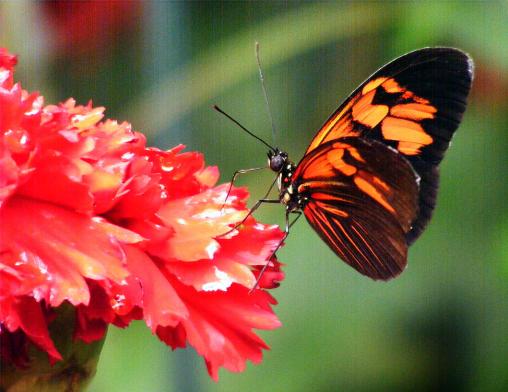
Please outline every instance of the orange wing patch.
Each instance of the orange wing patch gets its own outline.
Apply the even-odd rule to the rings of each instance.
[[[404,119],[393,117],[388,117],[383,120],[381,127],[383,137],[388,140],[399,141],[398,150],[407,155],[415,155],[420,152],[420,148],[433,142],[433,138],[425,132],[422,126],[416,122]]]
[[[420,153],[422,147],[432,144],[433,140],[432,136],[426,133],[420,122],[427,119],[435,119],[438,109],[426,99],[418,96],[406,88],[401,86],[393,77],[378,77],[366,83],[361,90],[354,95],[330,117],[317,134],[307,149],[307,153],[325,142],[343,137],[356,136],[361,136],[381,124],[382,136],[387,140],[399,142],[397,147],[400,152],[406,155],[416,155]],[[396,94],[390,104],[381,102],[373,104],[380,88],[387,94]],[[362,124],[367,129],[360,129],[356,124]]]
[[[433,140],[431,136],[427,134],[419,123],[408,120],[392,117],[388,117],[382,121],[382,133],[384,138],[388,140],[404,141],[417,143],[423,145],[431,144]]]
[[[372,101],[373,101],[376,90],[372,90],[360,98],[357,103],[353,106],[352,111],[352,118],[356,121],[371,128],[373,128],[378,124],[385,118],[389,111],[389,107],[386,105],[372,105]]]
[[[356,101],[358,97],[354,97],[346,103],[344,107],[339,109],[326,121],[311,142],[306,152],[307,153],[314,149],[325,142],[334,139],[345,136],[359,136],[359,132],[355,131],[353,122],[351,120],[351,110],[355,101]]]
[[[333,143],[331,148],[326,153],[320,154],[307,165],[304,178],[306,181],[298,188],[298,192],[310,191],[323,186],[330,186],[331,182],[316,181],[308,180],[314,178],[337,178],[337,171],[343,176],[350,178],[359,190],[372,198],[392,214],[396,214],[395,210],[388,200],[392,197],[392,192],[389,186],[377,176],[355,166],[355,161],[358,166],[367,163],[361,155],[357,148],[339,141]],[[345,182],[334,181],[334,186],[341,187],[346,186]],[[350,157],[346,162],[346,154]]]
[[[387,80],[382,83],[382,85],[385,91],[389,93],[404,93],[407,95],[403,97],[405,98],[411,98],[413,95],[413,93],[403,88],[392,78],[388,78]]]
[[[346,218],[350,215],[332,202],[340,202],[340,198],[330,194],[322,193],[317,192],[313,194],[313,199],[317,207],[328,213],[336,216],[342,218]]]
[[[326,156],[328,162],[332,165],[334,169],[341,171],[344,175],[349,176],[355,174],[357,170],[355,166],[346,163],[343,159],[344,153],[344,149],[336,148],[338,149],[333,149],[328,152]]]
[[[388,79],[385,77],[380,77],[375,79],[374,79],[365,84],[365,85],[362,90],[362,94],[366,94],[371,91],[377,88],[378,87]]]
[[[434,119],[438,110],[429,101],[400,86],[392,77],[379,84],[389,93],[402,93],[402,97],[406,102],[391,107],[389,111],[390,115],[383,120],[381,126],[382,134],[385,139],[399,142],[397,148],[400,152],[406,155],[415,155],[419,154],[422,147],[432,144],[433,140],[432,136],[426,133],[419,121],[426,119]]]
[[[315,157],[310,161],[306,165],[305,178],[323,178],[321,177],[329,178],[335,175],[333,164],[330,164],[330,161],[326,155],[320,155]],[[339,152],[336,157],[332,157],[332,161],[337,161],[342,159]]]
[[[387,210],[393,214],[397,213],[389,203],[385,196],[385,195],[390,193],[390,188],[382,180],[375,176],[371,174],[364,171],[359,171],[358,175],[354,176],[354,182],[359,189],[363,192],[367,194],[375,200]]]
[[[404,104],[400,104],[393,106],[390,110],[390,114],[395,117],[409,119],[417,121],[425,119],[431,119],[435,118],[435,114],[437,111],[437,109],[431,105],[419,103],[408,103]]]
[[[322,181],[316,180],[318,181],[307,181],[302,184],[298,186],[298,192],[302,193],[308,191],[315,192],[316,189],[327,188],[333,186],[339,188],[349,186],[345,182],[324,180]],[[327,200],[325,196],[321,196],[321,200]],[[335,196],[333,196],[333,200],[335,200],[338,198]],[[325,193],[321,193],[324,195],[328,195]]]

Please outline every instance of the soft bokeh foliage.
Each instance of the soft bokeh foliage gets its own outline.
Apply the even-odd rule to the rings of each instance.
[[[266,337],[272,348],[261,367],[250,367],[244,374],[223,374],[219,385],[209,382],[195,352],[170,353],[139,326],[125,332],[109,334],[99,368],[99,374],[89,390],[184,390],[188,391],[283,390],[430,390],[434,389],[500,391],[508,386],[508,219],[507,196],[508,97],[508,7],[506,2],[358,2],[310,3],[240,2],[236,3],[156,2],[145,5],[135,29],[99,55],[91,53],[77,61],[51,50],[41,53],[34,30],[51,34],[51,23],[40,16],[33,25],[25,18],[39,12],[35,3],[22,6],[4,2],[0,5],[0,15],[9,17],[10,24],[1,24],[2,42],[28,58],[25,71],[28,85],[40,85],[36,78],[53,87],[53,95],[62,98],[73,93],[81,103],[94,96],[98,104],[112,108],[112,117],[128,118],[137,126],[142,125],[161,149],[181,142],[204,152],[211,164],[219,165],[225,181],[234,170],[265,164],[264,147],[208,109],[215,102],[269,141],[270,128],[257,75],[253,44],[258,39],[277,130],[276,142],[297,161],[317,128],[344,97],[375,69],[400,54],[422,46],[446,45],[458,47],[471,54],[477,65],[470,105],[441,168],[442,176],[437,208],[429,228],[410,250],[408,270],[390,284],[374,283],[358,275],[337,259],[303,221],[295,226],[280,256],[287,261],[285,283],[278,289],[279,311],[284,327]],[[241,181],[261,197],[272,179],[266,174],[253,174]],[[266,207],[257,215],[264,220],[282,223],[282,208]]]

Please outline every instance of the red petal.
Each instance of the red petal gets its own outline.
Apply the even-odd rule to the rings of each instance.
[[[214,380],[218,380],[218,369],[222,366],[232,371],[238,372],[244,370],[246,359],[256,363],[260,362],[262,358],[262,349],[269,348],[259,337],[252,332],[252,328],[265,329],[272,329],[280,326],[280,322],[270,309],[270,305],[274,302],[273,298],[266,292],[259,290],[249,293],[249,289],[235,284],[230,287],[227,292],[218,291],[214,292],[198,292],[192,288],[185,286],[168,276],[168,277],[189,309],[189,317],[182,321],[188,341],[205,359],[211,376]]]
[[[17,63],[17,58],[16,56],[11,54],[4,48],[0,48],[0,67],[10,71],[11,69],[12,71],[14,67]]]
[[[4,301],[0,302],[0,319],[7,329],[12,332],[21,328],[31,341],[43,350],[47,352],[51,363],[63,359],[57,350],[49,334],[46,318],[42,312],[41,305],[32,298],[24,296],[25,297],[13,298],[9,301]]]
[[[212,259],[219,248],[219,242],[214,238],[227,232],[231,229],[230,225],[239,221],[245,216],[246,211],[231,207],[237,201],[237,195],[232,193],[227,205],[222,209],[227,190],[227,184],[198,194],[193,196],[168,202],[159,210],[158,215],[163,222],[174,230],[174,235],[164,243],[150,245],[149,252],[165,260],[177,259],[183,261],[195,261],[203,259]]]
[[[11,87],[5,88],[0,87],[0,131],[4,132],[11,130],[22,129],[23,120],[24,120],[25,113],[32,111],[32,105],[35,101],[36,95],[28,96],[24,94],[20,84],[16,84]]]
[[[2,206],[3,202],[5,202],[10,195],[14,193],[18,183],[19,171],[16,163],[7,149],[0,141],[0,209]]]
[[[13,332],[11,332],[5,329],[0,332],[0,360],[5,364],[12,363],[19,368],[25,369],[29,367],[30,359],[28,352],[28,340],[24,332],[20,330]]]
[[[217,239],[220,247],[212,260],[202,260],[191,263],[174,262],[166,263],[165,267],[182,282],[188,285],[192,285],[195,289],[208,291],[215,290],[226,290],[233,282],[252,288],[257,280],[249,265],[264,266],[283,237],[283,233],[275,226],[266,226],[249,219],[242,227],[234,237],[227,239]],[[263,277],[262,287],[276,287],[278,281],[283,280],[284,275],[281,271],[275,274],[270,266],[265,272],[271,276]]]
[[[178,278],[179,280],[187,285],[191,285],[198,291],[202,290],[207,291],[226,290],[234,283],[242,284],[247,287],[253,287],[255,281],[255,277],[250,268],[242,264],[225,260],[218,257],[213,260],[205,260],[188,263],[183,263],[179,261],[165,264],[165,268]]]
[[[76,326],[74,334],[74,338],[78,338],[87,343],[90,343],[103,337],[108,325],[114,318],[114,313],[110,305],[110,299],[107,293],[96,283],[89,281],[89,285],[91,296],[90,302],[88,306],[80,305],[76,308]]]
[[[179,324],[175,327],[159,327],[156,329],[156,333],[159,339],[174,349],[179,348],[186,348],[186,333],[184,328],[182,324]]]
[[[146,153],[149,160],[154,166],[153,172],[161,174],[162,178],[161,183],[164,187],[168,199],[176,199],[189,196],[194,195],[208,188],[207,183],[201,183],[200,180],[203,176],[207,178],[208,182],[212,182],[213,173],[204,169],[204,160],[202,154],[194,152],[179,153],[185,146],[178,146],[168,151],[161,151],[157,149],[148,149]]]
[[[186,307],[170,283],[150,258],[137,248],[130,246],[125,247],[127,258],[128,267],[134,277],[138,278],[143,292],[143,306],[144,318],[148,326],[155,332],[158,326],[176,326],[181,319],[188,317],[188,312]]]
[[[37,199],[48,202],[67,207],[83,212],[88,212],[92,210],[93,204],[92,196],[89,192],[89,187],[85,184],[71,180],[65,173],[65,169],[59,165],[54,165],[38,170],[31,178],[31,180],[19,187],[18,191],[20,195],[25,195],[32,198],[35,195]]]
[[[254,222],[254,219],[248,219],[236,236],[230,238],[226,240],[218,238],[222,248],[218,254],[218,258],[247,265],[264,265],[272,254],[274,249],[277,247],[283,236],[283,234],[276,225],[269,226]]]
[[[130,274],[124,265],[125,259],[121,244],[138,242],[142,239],[136,234],[101,220],[93,219],[87,216],[78,214],[50,204],[17,197],[11,199],[0,211],[0,250],[18,253],[18,260],[28,263],[37,262],[34,266],[47,276],[48,289],[44,297],[52,306],[58,306],[65,298],[75,305],[89,302],[89,291],[84,278],[97,279],[108,279],[120,283]],[[28,259],[27,254],[34,255]]]
[[[281,268],[281,263],[277,261],[275,255],[270,261],[270,265],[267,267],[260,278],[259,275],[264,266],[257,266],[257,270],[255,274],[257,280],[258,278],[259,280],[258,284],[260,288],[271,289],[279,287],[281,281],[284,279],[285,275]]]

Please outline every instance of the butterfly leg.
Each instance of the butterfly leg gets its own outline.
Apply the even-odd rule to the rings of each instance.
[[[262,203],[280,203],[280,199],[267,199],[270,193],[278,179],[278,175],[277,175],[262,199],[258,200],[241,222],[238,223],[232,228],[228,231],[218,236],[219,237],[225,236],[235,230],[243,224],[248,218],[250,216],[257,210]]]
[[[270,261],[272,258],[282,245],[282,244],[288,236],[290,228],[291,228],[301,216],[302,212],[298,210],[292,211],[286,210],[285,229],[283,238],[280,240],[277,246],[272,253],[268,259]],[[297,215],[293,221],[290,224],[289,219],[290,214],[295,214]],[[266,265],[262,268],[262,272],[266,269]]]
[[[293,221],[289,224],[288,231],[289,233],[289,230],[296,222],[302,215],[302,211],[297,210],[295,211],[290,212],[297,215]]]
[[[264,167],[259,167],[246,169],[242,169],[235,171],[231,180],[230,183],[222,208],[223,209],[227,201],[230,194],[235,181],[240,174],[243,174],[269,168],[266,166]]]
[[[219,238],[224,236],[232,232],[237,229],[242,225],[243,225],[248,218],[264,203],[275,203],[279,204],[281,200],[277,199],[261,199],[256,202],[256,203],[249,211],[245,217],[238,223],[236,225],[226,232],[217,236]]]
[[[260,271],[257,279],[254,285],[250,290],[250,292],[254,291],[258,286],[261,278],[266,269],[270,263],[275,254],[282,245],[286,238],[288,237],[290,228],[292,227],[301,216],[302,212],[298,210],[292,211],[286,210],[285,229],[284,235],[268,259],[266,263]],[[289,219],[289,214],[298,214],[290,224]]]

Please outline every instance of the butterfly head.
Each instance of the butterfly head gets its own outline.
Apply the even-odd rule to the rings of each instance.
[[[268,164],[271,170],[278,173],[282,171],[283,168],[287,165],[288,161],[288,156],[286,152],[281,151],[277,148],[274,149],[269,151],[267,155],[268,155]]]

